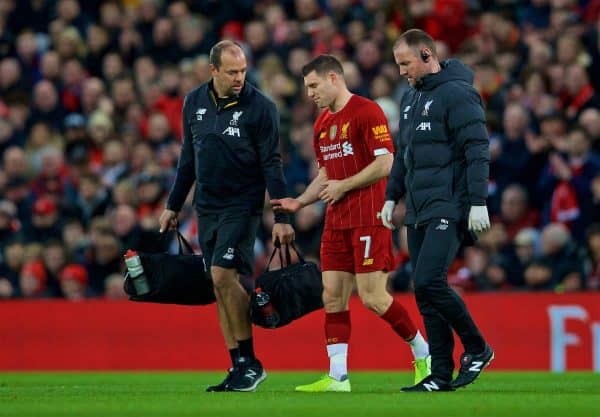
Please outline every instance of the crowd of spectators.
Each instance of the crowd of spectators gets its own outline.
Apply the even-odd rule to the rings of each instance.
[[[383,108],[393,133],[397,132],[400,98],[408,86],[400,77],[390,49],[400,32],[418,26],[434,36],[440,58],[457,57],[475,69],[475,85],[486,104],[491,158],[488,205],[493,225],[476,246],[465,248],[450,269],[448,279],[455,288],[466,291],[505,290],[548,290],[555,291],[600,290],[600,0],[405,0],[224,0],[0,0],[0,298],[63,297],[74,300],[89,297],[123,298],[124,250],[175,250],[172,238],[158,236],[158,219],[173,178],[181,143],[181,111],[184,95],[210,78],[208,51],[216,41],[226,38],[237,40],[246,51],[250,66],[247,78],[275,101],[281,114],[281,139],[285,173],[291,195],[298,195],[316,174],[312,141],[312,126],[317,110],[304,91],[300,68],[315,54],[330,53],[341,58],[350,90],[373,99]],[[307,256],[317,260],[324,206],[312,204],[294,217],[298,243]],[[398,269],[390,273],[390,287],[398,291],[410,290],[410,269],[403,227],[396,235]],[[259,272],[271,248],[269,239],[273,218],[267,206],[262,231],[255,247]],[[181,230],[194,244],[196,223],[190,197],[181,214]],[[396,224],[402,224],[403,208],[400,203],[395,213]]]

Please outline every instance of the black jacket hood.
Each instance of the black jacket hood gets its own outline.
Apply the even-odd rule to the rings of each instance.
[[[442,68],[440,72],[429,74],[422,78],[416,87],[419,90],[431,90],[443,83],[451,81],[463,81],[471,85],[472,85],[474,77],[473,71],[457,59],[450,59],[440,62],[441,68]]]

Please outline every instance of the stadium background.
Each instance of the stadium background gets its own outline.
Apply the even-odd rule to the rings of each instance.
[[[304,92],[300,69],[314,54],[331,53],[341,58],[350,90],[378,101],[396,132],[400,99],[407,87],[393,61],[391,48],[397,35],[411,27],[423,28],[435,37],[440,58],[458,57],[475,69],[475,84],[485,101],[491,142],[491,168],[488,206],[494,223],[477,246],[464,250],[451,268],[449,281],[465,298],[499,347],[500,368],[547,369],[600,369],[600,314],[597,310],[600,273],[600,95],[600,1],[550,0],[518,1],[404,0],[171,1],[153,0],[0,0],[0,301],[1,369],[124,369],[164,368],[185,369],[177,354],[184,348],[190,369],[225,368],[226,362],[213,309],[134,305],[126,301],[122,289],[123,253],[127,248],[175,250],[173,241],[157,238],[158,219],[172,180],[181,141],[181,107],[186,93],[210,77],[207,55],[214,41],[228,37],[242,43],[250,64],[248,81],[257,85],[276,102],[281,114],[281,136],[284,170],[292,196],[300,193],[316,172],[312,147],[312,123],[317,111]],[[320,350],[321,317],[315,313],[289,330],[305,337],[276,337],[278,333],[258,332],[259,351],[278,352],[289,346],[310,346],[316,369],[325,363]],[[307,256],[317,261],[324,207],[318,204],[303,209],[295,218],[298,243]],[[390,289],[410,294],[410,267],[402,228],[395,237],[398,268],[390,274]],[[271,248],[269,238],[273,217],[267,206],[255,249],[258,272]],[[543,356],[527,368],[509,360],[528,352],[527,343],[509,344],[528,333]],[[171,334],[184,333],[178,344],[166,347],[154,334],[167,317],[179,318]],[[182,213],[182,232],[195,242],[195,219],[189,201]],[[145,343],[151,353],[163,348],[163,366],[140,352]],[[193,355],[213,342],[215,359]],[[68,358],[82,349],[89,352],[88,363]],[[352,317],[358,325],[367,314],[357,304]],[[370,334],[358,332],[357,345],[368,344]],[[403,221],[402,203],[395,214],[398,225]],[[293,362],[275,362],[279,368],[294,368]],[[365,362],[358,368],[378,368],[386,366]],[[390,347],[380,363],[395,357]],[[388,368],[408,366],[397,359]],[[554,351],[567,362],[555,364]],[[128,356],[114,362],[122,348]],[[196,322],[196,334],[184,326]],[[402,295],[413,310],[412,296]]]

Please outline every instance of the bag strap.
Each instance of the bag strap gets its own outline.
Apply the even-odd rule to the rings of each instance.
[[[180,231],[179,226],[179,222],[180,221],[176,220],[176,232],[178,243],[178,252],[179,256],[184,254],[183,250],[184,246],[187,250],[189,254],[194,254],[194,251],[191,245],[182,234]]]
[[[298,258],[301,263],[305,263],[306,262],[304,258],[295,246],[294,241],[293,241],[288,245],[286,247],[288,260],[291,259],[290,253],[289,250],[289,246],[291,246]]]
[[[292,265],[292,259],[290,249],[290,245],[292,249],[293,249],[301,263],[306,263],[303,257],[297,249],[293,241],[289,244],[285,244],[285,250],[286,266]],[[269,271],[271,263],[274,258],[275,254],[278,253],[281,265],[281,267],[284,267],[281,245],[278,239],[274,243],[274,248],[266,267],[265,272]]]

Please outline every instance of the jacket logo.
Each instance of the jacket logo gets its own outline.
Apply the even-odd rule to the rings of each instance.
[[[416,130],[419,131],[423,131],[428,130],[426,131],[431,131],[431,123],[429,122],[422,122],[417,126]]]
[[[405,107],[403,111],[404,116],[404,120],[407,120],[408,118],[408,113],[411,107],[410,105],[409,105]]]
[[[239,119],[243,113],[243,111],[237,111],[233,113],[232,118],[232,119],[229,124],[232,126],[237,126],[239,121]]]
[[[196,120],[201,121],[203,120],[203,115],[206,113],[207,109],[205,108],[199,108],[196,112]]]
[[[223,131],[222,134],[226,134],[230,136],[233,136],[240,137],[240,132],[239,128],[234,127],[230,126]]]
[[[432,99],[433,100],[429,100],[425,103],[424,108],[422,112],[422,116],[429,116],[428,111],[429,113],[429,109],[434,100]]]

